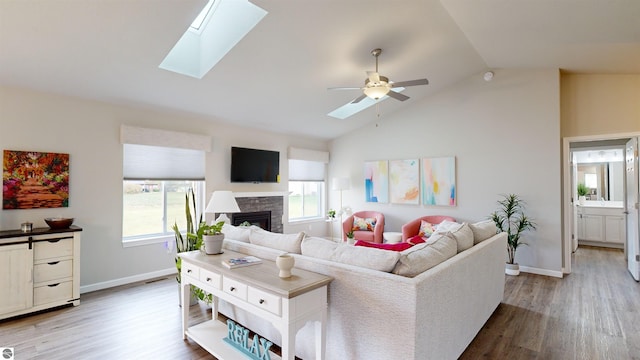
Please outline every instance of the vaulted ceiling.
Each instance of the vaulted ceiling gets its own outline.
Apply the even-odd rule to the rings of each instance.
[[[204,115],[214,120],[279,132],[331,139],[376,120],[376,108],[372,107],[344,120],[333,119],[325,114],[359,96],[359,91],[327,91],[328,87],[362,85],[366,77],[365,70],[375,70],[371,49],[381,48],[380,73],[398,81],[427,77],[430,85],[407,88],[403,93],[412,98],[404,102],[389,99],[380,103],[381,117],[391,114],[472,75],[496,68],[552,68],[581,73],[640,73],[640,0],[334,0],[312,1],[290,0],[252,0],[269,14],[201,80],[162,70],[158,66],[204,5],[207,0],[1,0],[0,5],[0,85],[14,86],[120,104],[186,111]]]

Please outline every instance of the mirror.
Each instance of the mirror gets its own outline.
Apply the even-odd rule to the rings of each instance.
[[[612,162],[586,163],[578,163],[577,168],[577,183],[584,183],[590,190],[589,194],[585,195],[587,200],[624,201],[624,162],[620,161]]]

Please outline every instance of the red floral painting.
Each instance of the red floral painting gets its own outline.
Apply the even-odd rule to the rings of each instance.
[[[69,154],[22,151],[4,150],[3,163],[3,209],[23,209],[68,207],[69,191]]]

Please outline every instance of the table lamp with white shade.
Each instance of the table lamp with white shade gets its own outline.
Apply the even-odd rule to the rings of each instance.
[[[224,221],[226,223],[230,223],[230,220],[226,213],[236,213],[241,211],[237,203],[232,191],[214,191],[206,208],[204,213],[220,213],[220,215],[215,221],[216,223],[220,221]]]

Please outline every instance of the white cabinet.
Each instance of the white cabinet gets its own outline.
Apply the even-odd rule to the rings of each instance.
[[[615,247],[622,247],[626,239],[625,224],[625,219],[622,213],[623,209],[616,208],[594,207],[579,207],[578,212],[578,239],[581,243],[589,245],[611,245]]]
[[[6,318],[68,304],[79,305],[79,295],[80,274],[79,270],[80,260],[80,236],[81,228],[73,226],[65,230],[35,229],[29,233],[24,233],[18,230],[0,231],[0,284],[3,296],[0,296],[0,319]]]
[[[605,218],[605,227],[606,231],[605,238],[607,242],[617,243],[624,244],[626,237],[625,220],[624,216],[607,215]]]
[[[31,278],[31,273],[33,266],[33,256],[28,244],[22,244],[5,245],[0,247],[0,287],[2,295],[0,298],[0,319],[2,314],[25,310],[31,307],[33,303],[33,284]]]

